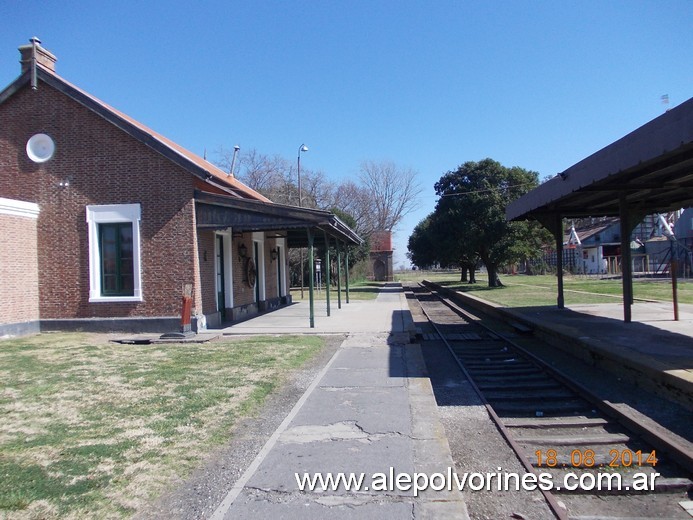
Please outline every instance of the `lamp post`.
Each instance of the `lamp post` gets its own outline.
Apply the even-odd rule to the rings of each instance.
[[[234,172],[237,156],[238,153],[240,149],[240,145],[235,145],[230,169],[229,174],[230,177],[234,177]]]
[[[308,152],[308,147],[303,143],[298,150],[297,165],[298,187],[298,203],[299,207],[302,207],[302,189],[300,168],[300,164],[301,152]],[[300,248],[300,268],[301,290],[301,299],[305,298],[304,297],[304,273],[303,250],[304,249]]]
[[[301,152],[308,152],[308,147],[303,143],[298,150],[297,165],[298,183],[299,207],[302,207],[302,192],[301,175],[300,166]]]

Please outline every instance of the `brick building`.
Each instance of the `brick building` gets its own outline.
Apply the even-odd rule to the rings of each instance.
[[[375,281],[394,281],[392,237],[392,232],[387,230],[380,230],[372,233],[371,238],[371,246],[369,254],[368,274],[368,278]]]
[[[183,286],[192,287],[193,328],[201,329],[290,303],[287,249],[322,240],[347,244],[360,243],[360,238],[333,215],[327,212],[277,205],[213,165],[66,81],[55,73],[55,57],[34,41],[21,48],[21,75],[0,93],[0,312],[0,336],[58,329],[167,331],[179,327]]]

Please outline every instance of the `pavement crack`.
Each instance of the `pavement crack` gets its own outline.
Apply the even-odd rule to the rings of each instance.
[[[344,421],[325,425],[304,425],[292,427],[283,432],[280,438],[281,443],[289,443],[302,444],[314,442],[349,441],[355,441],[364,443],[368,443],[376,441],[386,437],[399,437],[403,435],[399,432],[378,432],[374,433],[368,432],[355,421]]]

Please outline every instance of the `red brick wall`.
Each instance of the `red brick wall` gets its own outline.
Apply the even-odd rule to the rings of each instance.
[[[182,284],[196,282],[196,264],[193,192],[193,176],[102,118],[40,81],[38,91],[33,91],[27,86],[0,105],[0,197],[36,202],[40,207],[37,235],[38,242],[40,305],[41,318],[58,318],[138,316],[179,316]],[[85,207],[91,204],[120,204],[141,203],[141,238],[142,290],[144,301],[131,303],[89,303],[88,239]],[[35,164],[26,157],[25,146],[29,137],[39,132],[48,133],[56,143],[55,156],[45,164]],[[60,187],[61,181],[69,181],[69,187]]]
[[[238,237],[234,237],[232,247],[233,277],[234,307],[237,307],[253,303],[254,301],[254,288],[249,287],[246,281],[246,259],[239,259],[238,249],[242,243],[247,247],[247,258],[252,258],[253,254],[253,242],[251,232]]]
[[[0,233],[3,237],[0,241],[0,283],[2,299],[0,303],[0,325],[21,323],[39,320],[38,264],[37,259],[37,219],[31,218],[0,214]]]
[[[392,233],[389,231],[382,230],[380,231],[374,231],[371,235],[371,251],[392,251]]]
[[[265,264],[264,268],[266,284],[265,287],[266,288],[265,293],[267,300],[278,297],[279,296],[278,289],[277,266],[280,259],[278,258],[272,262],[271,258],[271,250],[276,247],[276,239],[267,239],[264,243],[264,252]]]
[[[202,292],[202,312],[205,314],[210,314],[217,311],[216,294],[216,278],[215,255],[215,235],[213,231],[209,230],[200,230],[198,233],[198,241],[200,273],[200,284]]]

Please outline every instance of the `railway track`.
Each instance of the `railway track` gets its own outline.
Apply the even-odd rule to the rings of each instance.
[[[641,426],[636,419],[629,417],[515,343],[507,332],[492,329],[484,318],[447,300],[436,292],[421,285],[410,288],[431,325],[422,334],[423,340],[444,342],[486,407],[491,417],[528,472],[552,482],[552,488],[541,490],[547,503],[557,518],[565,519],[624,518],[690,518],[684,507],[693,495],[693,455],[673,439]],[[597,500],[600,517],[583,513],[584,503],[591,502],[592,511]]]

